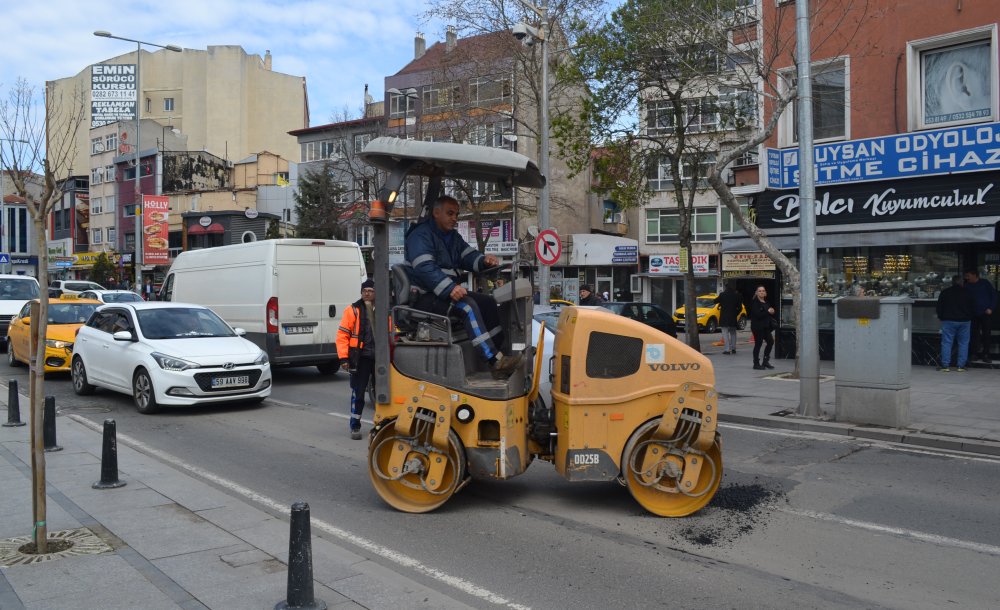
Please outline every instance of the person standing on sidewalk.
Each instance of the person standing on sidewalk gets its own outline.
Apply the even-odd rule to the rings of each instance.
[[[775,310],[767,300],[767,292],[765,286],[758,286],[750,306],[750,313],[751,329],[754,335],[753,366],[754,370],[775,369],[769,362],[771,352],[774,342],[772,332],[777,323],[773,317]],[[760,360],[760,351],[762,343],[765,344],[763,360]]]
[[[350,432],[351,438],[355,440],[361,439],[361,417],[365,404],[365,398],[369,384],[374,382],[375,361],[373,328],[371,322],[374,318],[375,284],[369,279],[362,283],[361,298],[345,309],[337,334],[336,342],[338,355],[342,367],[350,372],[351,401]]]
[[[991,332],[992,325],[991,321],[993,312],[997,306],[997,291],[987,279],[979,277],[978,269],[971,268],[964,271],[965,287],[973,296],[975,303],[975,308],[971,328],[972,355],[978,355],[986,363],[992,363],[990,352]]]
[[[736,354],[738,317],[742,306],[742,297],[731,282],[725,285],[725,290],[715,298],[714,302],[720,305],[720,318],[719,323],[722,331],[724,346],[724,354]]]
[[[593,291],[592,286],[585,284],[579,288],[579,304],[582,306],[598,306],[605,302],[603,298]]]
[[[953,346],[957,340],[956,372],[965,372],[965,368],[968,358],[971,321],[974,315],[975,303],[973,296],[962,284],[962,277],[956,274],[952,279],[952,285],[940,293],[937,303],[937,315],[941,322],[941,366],[938,370],[945,372],[950,372],[951,355]]]

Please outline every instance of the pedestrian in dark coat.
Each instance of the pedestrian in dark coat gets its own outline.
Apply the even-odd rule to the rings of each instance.
[[[980,277],[977,269],[971,268],[964,272],[965,287],[972,295],[975,301],[975,310],[971,328],[971,354],[977,354],[986,363],[992,363],[990,349],[992,322],[992,315],[997,306],[997,292],[989,280]]]
[[[964,373],[969,351],[971,321],[974,315],[975,303],[973,296],[962,284],[962,276],[955,275],[952,279],[952,285],[941,292],[938,299],[936,309],[937,315],[941,322],[941,366],[939,370],[946,372],[950,372],[951,354],[953,346],[957,341],[956,371]]]
[[[720,305],[720,315],[719,324],[722,330],[724,345],[724,354],[734,354],[737,341],[737,331],[739,314],[742,307],[742,298],[740,294],[735,288],[732,283],[728,283],[722,293],[715,298],[714,302]]]
[[[774,342],[773,331],[778,324],[774,317],[775,309],[767,300],[767,292],[765,286],[758,286],[751,302],[749,314],[755,342],[753,352],[754,370],[775,369],[769,362],[771,352]],[[760,359],[761,344],[765,345],[763,360]]]

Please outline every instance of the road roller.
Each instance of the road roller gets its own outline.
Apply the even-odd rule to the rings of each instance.
[[[405,263],[390,264],[388,234],[400,189],[409,177],[419,177],[426,193],[421,214],[429,222],[432,204],[454,179],[494,183],[501,193],[543,187],[545,179],[531,160],[515,152],[474,145],[414,141],[382,137],[371,141],[360,155],[364,161],[382,170],[386,177],[377,200],[371,203],[369,216],[373,229],[376,311],[391,311],[393,324],[376,334],[375,414],[368,445],[368,475],[379,496],[394,509],[412,513],[432,512],[477,478],[505,480],[524,473],[533,460],[548,462],[569,481],[619,481],[645,510],[662,517],[687,516],[706,506],[718,489],[722,475],[721,439],[717,429],[718,400],[712,364],[704,355],[650,326],[597,307],[563,307],[555,327],[551,358],[544,354],[544,326],[532,337],[533,289],[530,277],[517,277],[519,266],[512,267],[512,280],[493,291],[505,336],[502,353],[524,355],[518,368],[499,379],[480,357],[458,318],[422,311],[412,307],[417,295]],[[543,377],[552,384],[545,396],[540,389]]]

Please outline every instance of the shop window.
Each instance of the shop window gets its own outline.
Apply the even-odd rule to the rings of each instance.
[[[984,27],[916,42],[908,43],[908,80],[910,87],[908,99],[911,130],[998,120],[996,93],[998,73],[996,24]]]
[[[838,60],[812,65],[813,122],[814,140],[819,141],[847,139],[848,135],[849,99],[847,60]],[[793,103],[785,113],[781,132],[783,145],[795,145],[798,141],[797,105]],[[797,78],[794,71],[784,74],[793,85]]]

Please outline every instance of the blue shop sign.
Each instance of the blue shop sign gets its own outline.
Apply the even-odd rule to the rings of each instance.
[[[1000,169],[1000,123],[990,123],[847,141],[819,144],[814,147],[816,186],[832,184],[918,177]],[[767,183],[769,188],[780,189],[798,188],[799,170],[798,148],[774,149],[768,148],[767,153]]]

